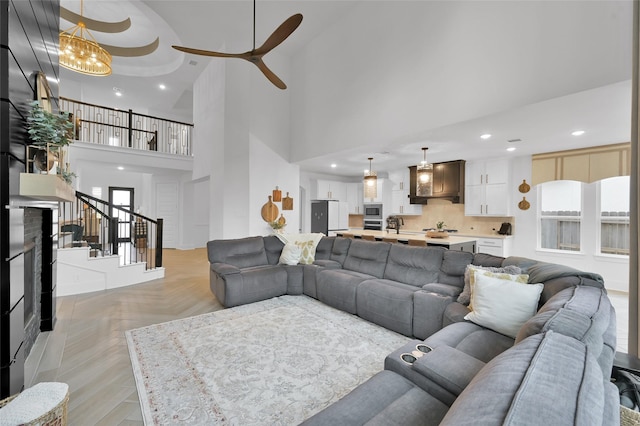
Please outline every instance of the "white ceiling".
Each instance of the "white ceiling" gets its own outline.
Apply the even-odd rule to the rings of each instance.
[[[81,96],[83,101],[142,112],[182,121],[191,121],[192,83],[211,59],[181,53],[169,48],[172,43],[196,48],[234,52],[250,50],[252,46],[252,2],[243,0],[225,1],[186,0],[176,1],[149,0],[145,1],[122,1],[88,0],[84,4],[85,16],[105,21],[119,21],[130,16],[133,26],[123,34],[93,33],[98,42],[123,46],[143,45],[160,36],[160,47],[156,53],[142,58],[114,58],[112,76],[102,78],[88,77],[61,69],[61,92],[65,96],[65,81],[71,88],[76,82],[83,84],[81,93],[70,93],[70,97]],[[631,81],[622,81],[583,92],[576,93],[469,121],[431,130],[422,134],[404,136],[402,141],[393,141],[393,145],[354,149],[299,162],[303,170],[349,176],[361,175],[368,156],[374,155],[374,170],[382,171],[405,167],[422,159],[421,147],[427,145],[430,162],[509,155],[522,155],[556,150],[562,144],[563,149],[623,142],[630,140]],[[321,33],[331,28],[333,22],[362,1],[295,0],[267,1],[257,0],[256,44],[260,45],[279,24],[295,13],[303,13],[303,24],[277,49],[280,54],[293,55]],[[61,0],[61,6],[79,13],[79,0]],[[631,44],[630,22],[621,35],[621,41]],[[567,133],[582,128],[586,133],[567,142]],[[598,40],[584,40],[584,44],[575,48],[586,49]],[[114,86],[125,94],[120,99],[114,96]],[[484,142],[478,137],[485,132],[493,136]],[[61,28],[71,27],[72,23],[61,21]],[[340,164],[335,170],[328,167],[333,161]],[[157,88],[161,82],[168,87],[163,92]],[[515,151],[507,153],[506,147],[516,147]],[[594,61],[594,67],[608,66]],[[507,142],[520,138],[523,142]],[[632,73],[629,63],[628,77]],[[269,65],[269,55],[264,60]]]

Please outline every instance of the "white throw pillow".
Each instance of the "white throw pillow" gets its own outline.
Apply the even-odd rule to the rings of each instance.
[[[519,330],[525,322],[535,315],[541,293],[543,289],[543,284],[525,284],[481,274],[477,274],[475,278],[475,284],[472,288],[471,301],[474,310],[468,314],[464,318],[477,324],[511,337],[515,338]]]
[[[297,265],[299,262],[302,255],[302,248],[295,243],[287,243],[283,248],[281,255],[279,259],[279,264],[292,265]]]

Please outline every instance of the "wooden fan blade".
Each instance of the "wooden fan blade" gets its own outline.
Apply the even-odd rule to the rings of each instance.
[[[260,58],[256,61],[249,61],[256,65],[262,72],[267,78],[270,81],[277,87],[283,90],[287,87],[285,83],[276,76],[266,65]]]
[[[259,48],[253,51],[253,55],[264,55],[281,43],[293,33],[301,23],[303,18],[302,14],[295,14],[283,22],[269,37]]]
[[[230,58],[237,58],[246,59],[251,56],[251,52],[240,53],[234,54],[217,52],[197,49],[186,47],[172,45],[172,48],[183,52],[188,53],[205,56],[217,57]]]

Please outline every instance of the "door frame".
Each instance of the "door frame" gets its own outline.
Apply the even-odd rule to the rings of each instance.
[[[134,188],[130,187],[120,187],[108,186],[109,200],[109,204],[113,206],[113,191],[125,191],[129,192],[130,196],[129,205],[129,210],[133,212],[134,210]],[[131,242],[132,237],[131,232],[131,227],[134,219],[130,215],[128,222],[118,220],[118,227],[122,224],[127,223],[130,229],[128,238],[124,237],[120,237],[119,232],[117,242],[122,244],[122,242],[127,243]],[[111,206],[109,213],[111,217],[115,217],[114,210]]]

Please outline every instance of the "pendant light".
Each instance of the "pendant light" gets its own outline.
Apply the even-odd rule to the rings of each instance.
[[[377,173],[372,170],[372,162],[373,158],[369,157],[368,159],[370,163],[369,169],[365,171],[364,176],[364,198],[368,198],[373,199],[377,198]]]
[[[65,68],[77,72],[88,75],[97,76],[106,76],[111,74],[111,66],[112,56],[103,48],[99,45],[82,20],[84,19],[83,12],[83,0],[80,1],[80,19],[75,26],[59,33],[59,39],[60,46],[59,57],[59,64]]]
[[[426,156],[427,147],[423,147],[423,161],[417,166],[416,181],[416,195],[425,197],[426,196],[433,196],[433,165],[428,163]]]

